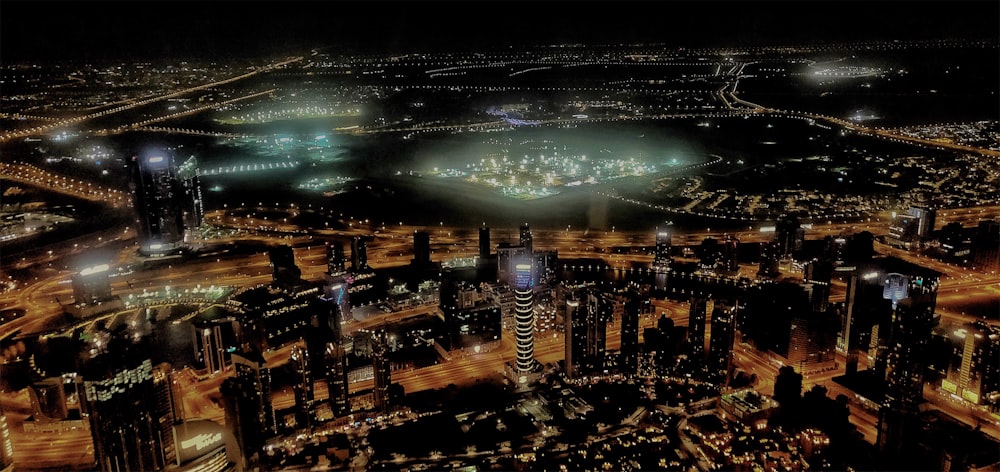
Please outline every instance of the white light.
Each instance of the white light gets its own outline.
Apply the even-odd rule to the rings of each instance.
[[[79,272],[81,276],[86,276],[97,273],[106,271],[110,268],[108,264],[101,264],[85,268]]]

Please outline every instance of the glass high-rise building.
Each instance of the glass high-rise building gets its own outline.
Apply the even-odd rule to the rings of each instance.
[[[135,203],[138,219],[139,253],[146,256],[162,256],[180,252],[184,246],[184,207],[185,191],[176,176],[173,155],[165,149],[148,149],[132,157],[133,184],[135,188]]]
[[[515,289],[515,325],[516,347],[516,365],[518,373],[525,374],[533,371],[535,367],[534,350],[534,316],[531,257],[522,254],[514,263]]]
[[[388,333],[383,329],[379,329],[372,334],[371,343],[374,381],[373,390],[374,406],[376,410],[384,413],[388,412],[390,407],[389,390],[391,383],[391,366],[389,357],[388,342]]]
[[[670,229],[666,228],[661,229],[657,228],[655,236],[655,243],[653,267],[662,270],[670,267],[672,260],[671,248],[672,240]]]
[[[620,370],[627,375],[632,375],[637,374],[639,353],[639,328],[640,312],[642,308],[643,301],[641,296],[635,290],[627,290],[624,295],[625,300],[621,323],[620,360]]]
[[[147,337],[135,342],[124,336],[113,336],[99,354],[84,360],[82,406],[89,420],[97,466],[102,472],[147,471],[163,470],[167,464],[161,437],[154,382],[153,370]]]

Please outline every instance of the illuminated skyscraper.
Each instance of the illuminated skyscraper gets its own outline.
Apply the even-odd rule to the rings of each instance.
[[[612,320],[615,302],[612,296],[596,288],[592,288],[587,291],[584,301],[583,314],[586,318],[586,340],[584,356],[581,363],[583,371],[593,375],[600,375],[605,373],[606,365],[607,335],[607,325]]]
[[[770,241],[761,243],[761,251],[759,263],[759,267],[757,273],[758,278],[772,278],[780,275],[779,267],[780,253],[781,249],[778,243],[774,241]]]
[[[376,410],[384,413],[388,412],[390,407],[389,388],[391,384],[391,367],[388,349],[388,333],[383,329],[378,329],[373,334],[371,338],[371,347],[374,379],[373,388],[374,406]]]
[[[333,417],[341,417],[350,413],[349,386],[348,382],[345,350],[341,339],[325,342],[324,362],[325,376],[328,393],[328,402]]]
[[[147,471],[163,470],[167,464],[163,448],[159,420],[156,410],[156,396],[148,338],[144,337],[135,342],[127,336],[113,335],[100,352],[84,359],[82,408],[88,418],[94,443],[94,453],[98,468],[104,472]]]
[[[294,344],[291,349],[289,360],[292,372],[292,384],[295,402],[295,406],[297,417],[307,422],[311,421],[315,397],[315,392],[313,378],[312,367],[308,350],[300,344]]]
[[[153,382],[156,398],[155,417],[162,442],[165,460],[168,464],[177,463],[177,446],[175,442],[174,427],[183,422],[184,418],[182,395],[180,391],[180,384],[175,381],[172,368],[169,363],[165,362],[153,367]]]
[[[528,224],[527,223],[520,225],[519,234],[519,244],[524,247],[525,251],[529,254],[533,253],[533,240],[531,231]]]
[[[657,228],[656,232],[654,254],[653,267],[659,270],[663,270],[670,267],[672,260],[672,235],[669,227],[664,229]]]
[[[164,149],[149,149],[132,158],[133,183],[135,187],[135,206],[138,216],[139,253],[146,256],[159,256],[177,253],[183,249],[184,239],[184,190],[176,177],[172,153]]]
[[[341,275],[346,272],[344,245],[341,241],[328,241],[326,244],[327,266],[327,273],[331,275]]]
[[[730,302],[716,301],[712,313],[709,335],[709,353],[708,360],[709,374],[713,377],[727,382],[731,374],[733,350],[735,339],[735,324],[737,307],[735,303]]]
[[[968,402],[979,405],[987,405],[995,408],[1000,398],[1000,364],[996,363],[1000,355],[1000,326],[978,321],[964,324],[961,328],[954,330],[950,337],[956,338],[953,360],[948,367],[946,378],[941,380],[941,389],[958,396]]]
[[[789,214],[777,221],[775,228],[775,237],[774,241],[777,243],[778,259],[789,257],[801,249],[805,238],[805,228],[803,228],[798,217],[793,214]]]
[[[893,257],[883,257],[859,266],[859,276],[852,294],[851,286],[848,290],[852,331],[863,331],[870,325],[872,334],[869,342],[874,348],[873,380],[884,386],[884,393],[879,410],[877,446],[887,457],[902,458],[915,441],[914,435],[919,429],[919,406],[923,400],[924,372],[928,363],[927,355],[931,337],[940,273]]]
[[[565,344],[564,361],[564,367],[567,377],[571,379],[578,377],[580,369],[579,364],[585,355],[586,345],[586,317],[580,307],[580,300],[576,298],[576,294],[572,294],[572,298],[565,300],[564,325]]]
[[[1,408],[0,411],[0,472],[10,472],[13,470],[14,462],[14,454],[13,445],[6,417]]]
[[[516,367],[519,374],[526,374],[533,371],[537,365],[533,356],[534,340],[534,312],[532,278],[532,260],[529,256],[523,255],[516,259],[514,267],[515,282],[514,286],[515,292],[515,320],[516,352]]]
[[[637,371],[638,367],[639,347],[639,326],[640,312],[642,307],[643,301],[639,294],[633,290],[627,290],[624,295],[625,300],[621,323],[620,360],[620,370],[627,375],[634,375]]]
[[[183,218],[185,229],[185,241],[188,242],[202,224],[204,217],[204,202],[202,194],[202,188],[198,171],[196,158],[192,156],[178,166],[176,174],[181,186],[183,194],[182,205]]]
[[[311,364],[312,375],[314,379],[321,378],[326,381],[328,393],[328,402],[333,417],[340,417],[349,414],[350,409],[347,373],[347,360],[343,343],[341,324],[343,318],[351,316],[350,306],[347,302],[347,285],[340,276],[332,277],[333,281],[328,280],[324,287],[324,295],[320,297],[322,303],[318,305],[304,333],[304,337]]]
[[[196,360],[202,365],[209,374],[226,370],[227,364],[225,351],[227,347],[223,340],[223,323],[232,322],[227,319],[218,321],[214,320],[205,320],[195,319],[191,324],[194,351]]]
[[[352,271],[359,272],[368,269],[367,256],[367,240],[361,236],[354,236],[351,241],[351,249]]]
[[[719,270],[729,274],[735,274],[740,270],[738,257],[739,247],[739,241],[735,236],[727,234],[722,244]]]
[[[232,354],[234,376],[226,378],[220,387],[225,411],[225,425],[234,435],[240,451],[238,469],[249,470],[259,466],[260,456],[264,453],[263,448],[267,439],[275,435],[277,431],[274,409],[271,403],[271,374],[261,353],[255,350],[237,352]]]
[[[693,296],[690,298],[689,319],[687,342],[689,346],[691,355],[695,358],[700,359],[704,358],[705,354],[706,327],[709,301],[708,298],[701,296]]]

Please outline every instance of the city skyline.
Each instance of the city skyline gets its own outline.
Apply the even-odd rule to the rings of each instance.
[[[333,470],[993,470],[1000,441],[1000,339],[1000,214],[999,5],[994,2],[717,1],[695,2],[264,2],[73,2],[5,0],[0,28],[0,154],[0,472],[31,470],[273,471],[306,468]]]

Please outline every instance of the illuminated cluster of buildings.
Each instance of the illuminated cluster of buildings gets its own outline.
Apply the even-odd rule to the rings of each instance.
[[[611,151],[604,149],[595,157],[548,140],[540,141],[529,140],[518,142],[508,139],[503,141],[494,140],[483,143],[497,149],[486,152],[486,156],[475,163],[467,164],[465,168],[434,169],[429,175],[458,178],[474,183],[497,188],[506,196],[525,199],[542,198],[560,193],[562,187],[567,187],[603,183],[623,177],[648,175],[656,173],[664,165],[651,162],[639,156],[615,157]],[[612,155],[603,156],[605,152]]]
[[[116,259],[90,260],[73,268],[73,302],[59,301],[70,327],[27,338],[30,356],[12,355],[9,363],[27,371],[31,411],[23,430],[37,434],[83,429],[92,437],[94,465],[98,470],[262,470],[283,468],[277,451],[292,438],[352,433],[347,445],[320,455],[346,469],[355,458],[368,457],[374,465],[389,465],[391,450],[367,451],[360,445],[386,431],[433,415],[415,411],[398,379],[403,372],[463,359],[508,354],[500,374],[519,400],[492,411],[462,411],[464,430],[505,438],[527,430],[520,445],[501,440],[489,454],[510,468],[669,469],[711,463],[738,470],[806,470],[831,458],[828,452],[850,448],[847,404],[827,397],[825,387],[801,394],[803,375],[838,372],[829,382],[855,395],[846,400],[875,415],[875,450],[884,463],[911,466],[927,460],[972,467],[975,460],[926,441],[928,389],[994,419],[1000,404],[1000,327],[981,321],[946,327],[935,312],[942,273],[898,258],[876,255],[871,232],[807,241],[808,218],[856,218],[906,203],[890,224],[884,242],[905,250],[933,250],[942,259],[988,271],[1000,270],[1000,225],[989,219],[974,227],[935,224],[942,205],[991,203],[996,197],[997,172],[963,155],[955,163],[871,160],[873,182],[903,194],[865,199],[790,187],[771,194],[738,195],[693,184],[678,192],[684,212],[736,219],[773,218],[773,239],[751,245],[730,234],[683,248],[672,243],[672,226],[655,227],[650,265],[621,269],[598,259],[566,259],[536,240],[527,222],[519,227],[516,241],[493,241],[485,224],[479,228],[478,254],[441,263],[432,259],[430,231],[412,233],[412,259],[402,267],[376,268],[368,264],[368,247],[376,235],[326,235],[325,272],[316,280],[304,279],[292,246],[269,244],[270,282],[184,298],[164,296],[139,307],[112,289]],[[204,199],[201,176],[241,172],[273,172],[336,159],[337,145],[327,134],[305,139],[276,135],[265,138],[233,138],[236,149],[258,149],[272,162],[229,165],[202,171],[195,160],[180,161],[175,148],[147,148],[126,160],[132,183],[139,257],[150,269],[167,260],[181,268],[203,240]],[[495,141],[480,162],[427,173],[492,186],[516,198],[540,198],[558,193],[562,188],[655,174],[670,164],[629,156],[589,156],[550,141]],[[378,88],[339,89],[341,103],[321,108],[311,98],[273,110],[225,108],[230,121],[258,123],[295,118],[359,114],[366,94],[380,95]],[[191,341],[192,364],[183,369],[157,361],[152,324],[171,318],[169,305],[194,305],[191,312],[171,319]],[[181,376],[220,383],[215,393],[223,422],[187,417]],[[18,178],[123,206],[130,197],[75,181],[55,181],[37,168],[3,166]],[[543,63],[581,65],[668,61],[655,55],[593,57],[585,50],[547,52]],[[763,395],[741,377],[739,351],[778,368],[773,396]],[[163,90],[150,79],[162,70],[82,70],[71,75]],[[974,145],[990,124],[924,129],[914,137]],[[639,112],[624,100],[571,98],[565,110],[593,113]],[[13,447],[5,416],[0,410],[0,472],[12,470]],[[352,178],[311,176],[299,187],[334,194]],[[192,85],[214,74],[193,65],[170,71],[176,86]],[[882,73],[873,67],[817,71],[822,77],[862,77]],[[524,126],[528,105],[489,112]],[[704,65],[686,56],[675,65],[697,71],[684,82],[705,80]],[[455,58],[412,56],[396,62],[436,67]],[[344,64],[317,56],[318,74],[346,73]],[[3,235],[14,234],[30,219],[23,213],[4,220]],[[540,345],[557,338],[557,362],[541,362]],[[824,175],[850,181],[846,171],[819,157]],[[68,103],[72,108],[125,97],[110,93]],[[356,60],[365,74],[385,74],[377,59]],[[654,303],[668,301],[687,312],[656,315]],[[96,146],[82,153],[95,162],[112,156]],[[34,83],[41,71],[24,70],[15,75]],[[196,106],[180,99],[166,103],[171,110]],[[415,312],[411,318],[392,318],[407,310]],[[705,91],[686,90],[688,100]]]
[[[282,437],[309,428],[350,422],[351,416],[381,418],[400,413],[404,393],[393,380],[393,371],[444,362],[442,351],[458,355],[488,354],[501,348],[503,337],[510,337],[515,352],[504,374],[521,391],[529,393],[554,374],[535,358],[537,335],[550,329],[563,335],[562,359],[554,372],[570,388],[637,378],[682,378],[724,389],[738,378],[734,354],[738,346],[803,374],[837,369],[836,352],[847,353],[844,374],[833,380],[863,397],[878,415],[877,449],[888,457],[899,457],[915,444],[930,358],[925,356],[935,341],[935,305],[940,273],[896,258],[877,256],[861,235],[846,239],[805,240],[807,226],[791,214],[775,222],[773,239],[757,246],[758,273],[748,278],[738,267],[747,264],[745,245],[734,238],[704,242],[689,257],[672,243],[672,226],[656,228],[650,266],[625,273],[605,265],[560,259],[555,251],[540,250],[527,223],[519,228],[517,242],[493,242],[487,226],[479,228],[479,255],[467,264],[440,264],[431,260],[429,232],[413,233],[413,257],[403,272],[391,272],[411,287],[438,281],[437,312],[417,323],[391,322],[343,331],[361,320],[355,308],[383,298],[392,290],[387,272],[368,265],[366,236],[327,241],[326,270],[319,280],[304,280],[291,246],[273,246],[268,250],[272,280],[269,284],[243,287],[224,296],[214,314],[194,318],[190,324],[197,375],[226,376],[219,389],[226,425],[205,433],[178,409],[169,378],[177,371],[153,364],[141,328],[124,323],[84,339],[83,367],[69,371],[76,384],[68,396],[79,399],[79,420],[66,413],[66,395],[50,395],[54,371],[33,383],[39,417],[86,422],[95,439],[95,458],[101,470],[156,469],[197,460],[213,470],[270,467],[265,450]],[[996,327],[980,323],[952,333],[958,346],[936,383],[941,390],[989,410],[1000,396],[1000,379],[995,364],[985,361],[999,349]],[[72,280],[77,307],[66,306],[80,321],[114,309],[106,263],[83,267]],[[716,403],[718,414],[748,425],[769,424],[775,407],[771,399],[725,395]],[[650,303],[657,298],[687,303],[686,327],[661,314],[656,320]],[[280,409],[274,404],[278,379],[291,388],[292,406]],[[845,302],[830,302],[833,278],[846,280]],[[263,354],[289,348],[288,364],[273,366]],[[800,440],[819,451],[827,441],[817,429]],[[145,187],[151,195],[174,195],[163,174],[159,184]],[[776,268],[793,260],[802,267],[802,278],[790,277]],[[121,442],[114,431],[135,426],[135,442]],[[719,455],[740,441],[736,433],[716,446]],[[727,459],[733,463],[763,460],[749,452]],[[371,390],[351,391],[351,383],[371,380]],[[165,232],[148,234],[172,235],[185,226],[182,220]],[[620,340],[613,349],[607,340],[611,326]],[[105,407],[126,401],[134,403],[128,410]],[[641,320],[653,317],[654,324],[641,329]],[[796,448],[789,465],[805,455]],[[776,382],[774,401],[783,402]],[[129,355],[112,355],[123,348]]]

